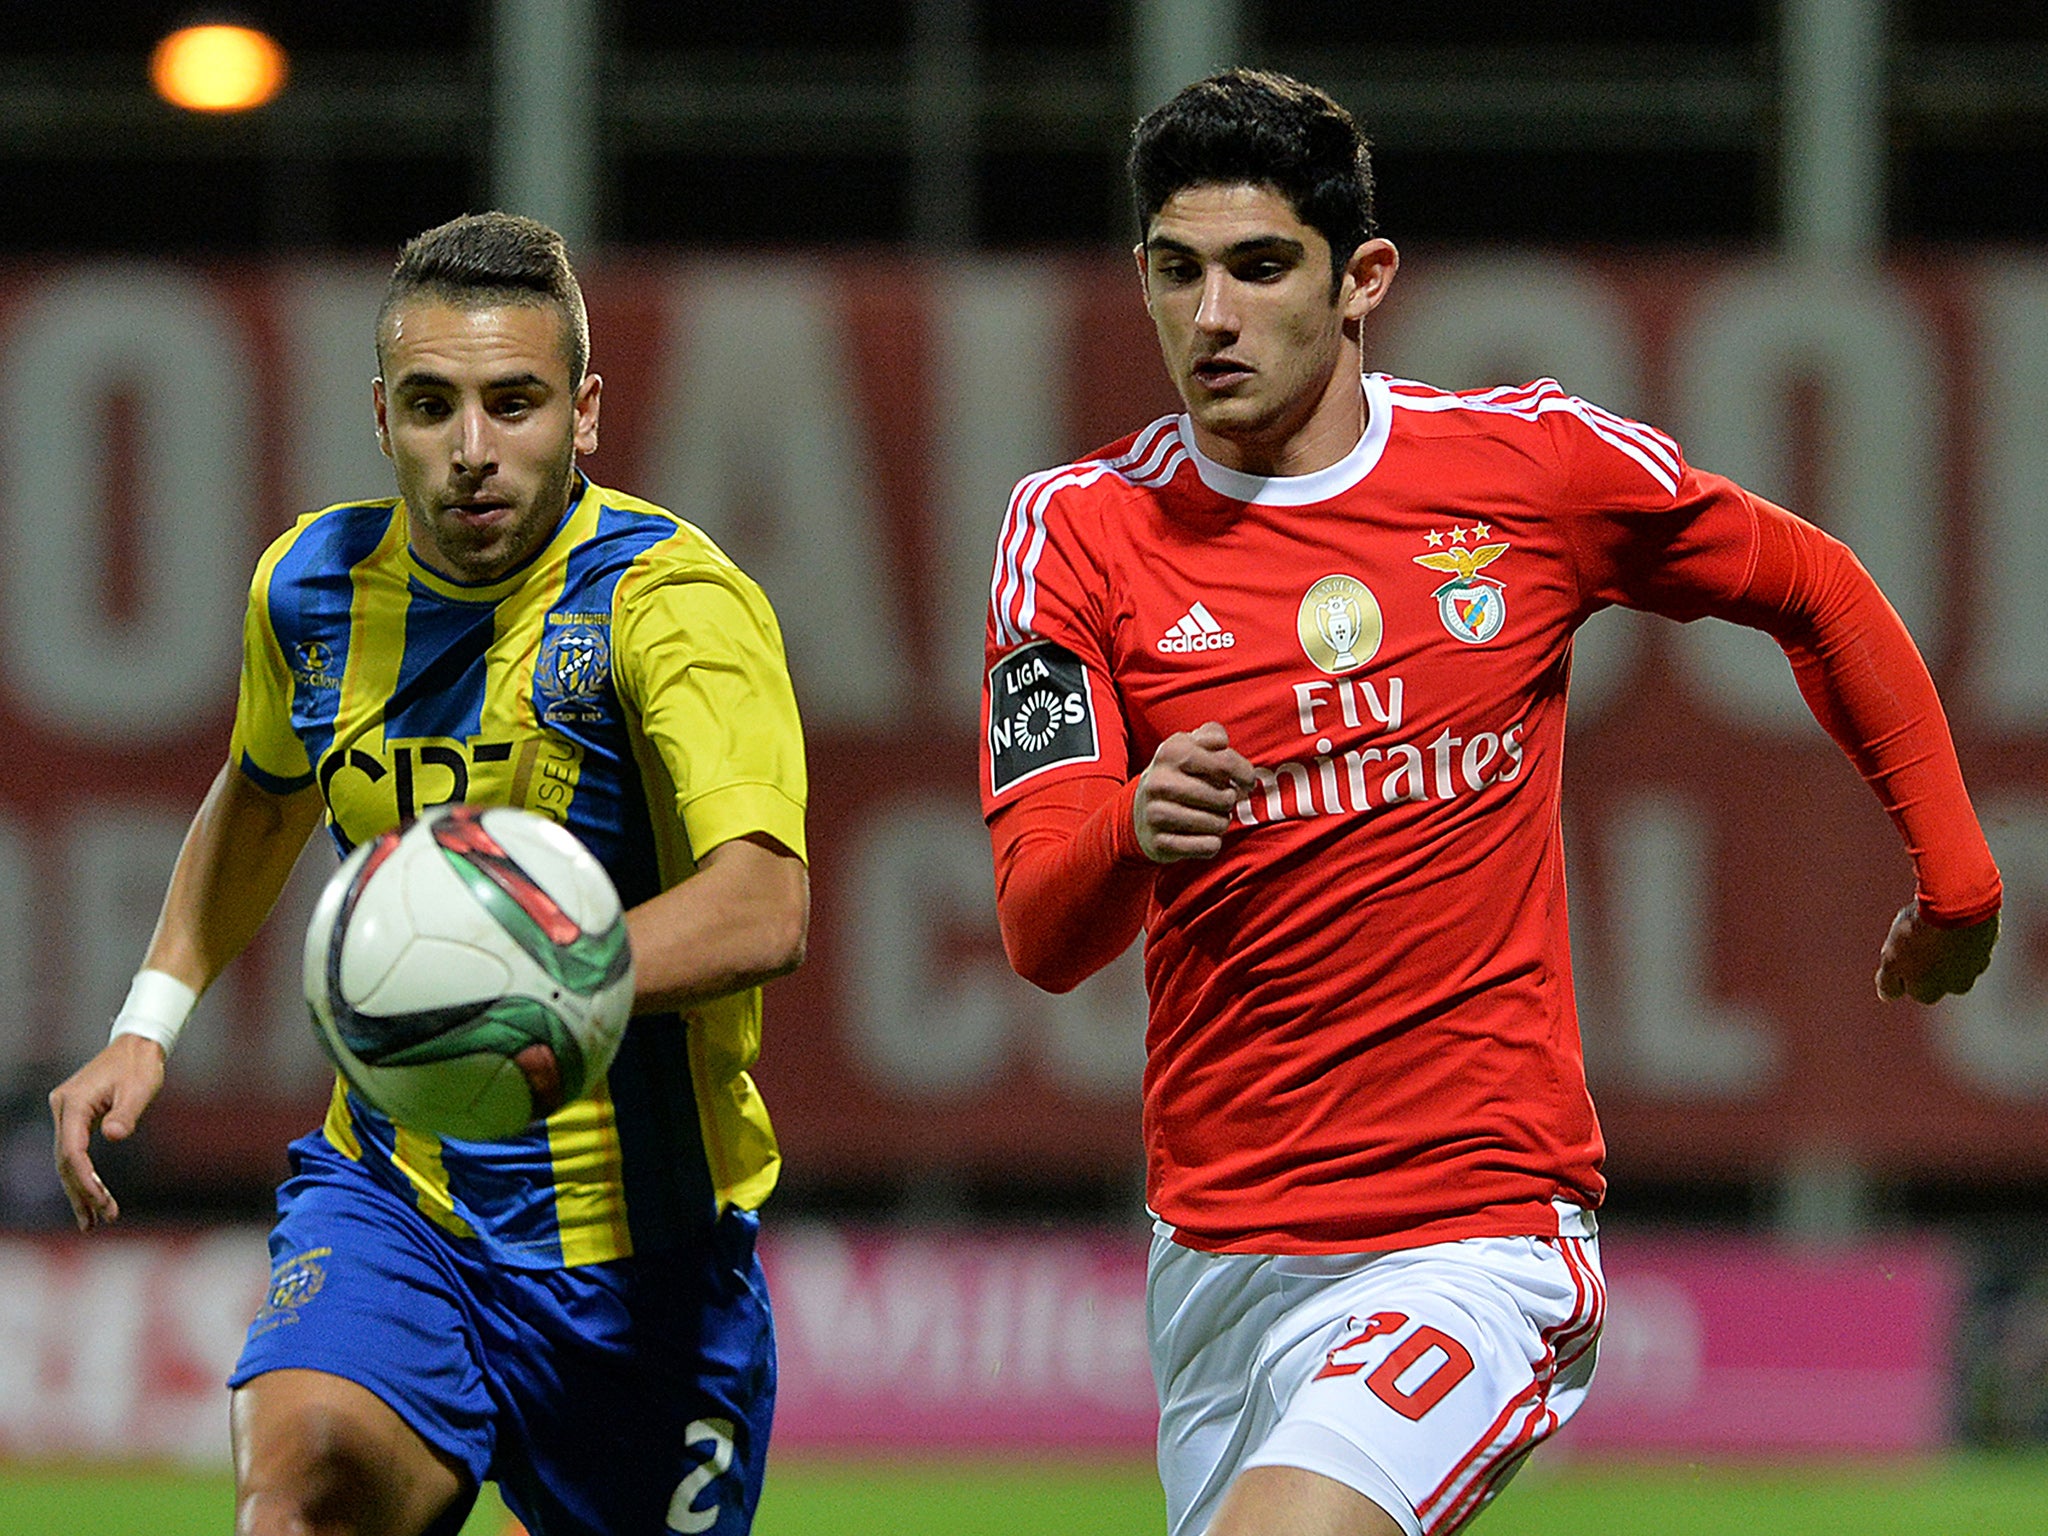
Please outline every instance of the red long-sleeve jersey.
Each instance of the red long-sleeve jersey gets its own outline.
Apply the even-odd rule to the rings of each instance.
[[[997,551],[987,641],[982,794],[996,844],[999,912],[1014,964],[1042,985],[1070,986],[1145,930],[1149,1015],[1143,1109],[1150,1203],[1186,1245],[1219,1250],[1314,1252],[1400,1247],[1467,1236],[1555,1232],[1554,1198],[1598,1204],[1602,1142],[1584,1079],[1569,965],[1559,800],[1571,636],[1592,612],[1617,603],[1687,619],[1711,614],[1769,630],[1787,650],[1809,703],[1877,790],[1914,856],[1923,907],[1937,921],[1969,923],[1995,912],[2001,895],[1930,680],[1903,626],[1846,547],[1725,479],[1692,469],[1664,435],[1566,395],[1553,381],[1466,395],[1368,375],[1366,434],[1344,461],[1311,475],[1265,480],[1203,458],[1184,418],[1165,418],[1091,458],[1026,478],[1014,494]],[[1259,772],[1215,860],[1149,865],[1131,832],[1131,780],[1165,738],[1214,718]]]

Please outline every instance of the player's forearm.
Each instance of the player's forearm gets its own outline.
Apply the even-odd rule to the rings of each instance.
[[[320,796],[311,788],[283,798],[266,792],[228,763],[221,770],[196,813],[180,851],[144,964],[173,976],[202,992],[251,940],[276,901],[320,814]]]
[[[808,873],[802,859],[768,839],[738,838],[710,850],[693,876],[625,914],[635,960],[635,1013],[671,1011],[768,981],[797,969],[806,954],[809,912]]]
[[[1788,647],[1801,690],[1816,715],[1856,764],[1894,822],[1916,871],[1919,902],[1930,918],[1945,927],[1980,922],[2000,909],[2002,885],[1967,794],[1946,721],[1923,665],[1901,626],[1891,635],[1862,637],[1833,648],[1802,652]]]
[[[991,827],[996,873],[998,917],[1007,956],[1017,973],[1048,991],[1066,992],[1125,951],[1140,931],[1157,867],[1144,857],[1132,829],[1131,804],[1137,785],[1105,779],[1078,779],[1046,787],[998,813]]]
[[[1868,574],[1845,547],[1783,513],[1767,521],[1753,596],[1767,599],[1768,627],[1787,652],[1807,705],[1856,765],[1892,818],[1916,868],[1921,906],[1931,919],[1948,927],[1980,922],[1999,909],[2000,880],[1969,800],[1945,715],[1927,668],[1905,627]]]

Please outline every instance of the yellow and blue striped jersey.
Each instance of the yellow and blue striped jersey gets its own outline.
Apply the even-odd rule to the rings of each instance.
[[[338,505],[303,517],[261,557],[251,586],[232,757],[246,776],[274,794],[319,785],[333,838],[342,851],[439,803],[523,806],[565,824],[604,864],[629,908],[686,878],[699,855],[734,837],[763,832],[802,857],[806,778],[800,728],[777,621],[762,591],[697,528],[661,508],[578,479],[576,496],[551,540],[517,571],[487,586],[455,583],[414,559],[400,500]],[[487,1143],[440,1139],[396,1126],[336,1082],[324,1135],[453,1234],[478,1239],[498,1261],[528,1269],[597,1262],[687,1241],[729,1205],[756,1208],[774,1186],[780,1160],[769,1118],[748,1073],[760,1044],[761,993],[752,989],[672,1014],[635,1017],[604,1083],[513,1140]]]

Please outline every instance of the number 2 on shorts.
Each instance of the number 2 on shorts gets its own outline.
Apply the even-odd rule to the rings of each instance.
[[[735,1423],[723,1417],[692,1421],[685,1432],[686,1444],[692,1448],[709,1446],[709,1455],[681,1481],[672,1498],[667,1515],[667,1530],[685,1535],[709,1531],[718,1520],[721,1507],[715,1503],[707,1510],[698,1510],[693,1506],[699,1493],[730,1467],[734,1454]]]
[[[1387,1407],[1417,1422],[1475,1368],[1470,1352],[1449,1335],[1431,1325],[1422,1324],[1382,1360],[1366,1379],[1366,1385]],[[1345,1357],[1369,1341],[1401,1330],[1411,1321],[1406,1313],[1382,1310],[1361,1323],[1355,1316],[1348,1323],[1355,1331],[1331,1351],[1313,1380],[1357,1374],[1366,1367],[1363,1359]],[[1433,1349],[1443,1356],[1428,1375],[1411,1389],[1404,1389],[1399,1381]]]

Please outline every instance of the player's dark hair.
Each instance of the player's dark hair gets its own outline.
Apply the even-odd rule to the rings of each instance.
[[[1368,142],[1349,113],[1323,91],[1277,72],[1234,68],[1186,87],[1142,119],[1134,128],[1128,166],[1141,241],[1166,201],[1191,185],[1266,184],[1284,196],[1302,222],[1317,230],[1330,245],[1333,293],[1353,252],[1375,233],[1373,185]]]
[[[562,237],[547,225],[520,215],[494,211],[463,215],[414,237],[402,248],[378,312],[376,332],[380,348],[387,319],[396,306],[422,294],[468,308],[504,304],[551,305],[560,311],[569,345],[570,381],[573,388],[584,377],[589,355],[588,323],[584,300]]]

